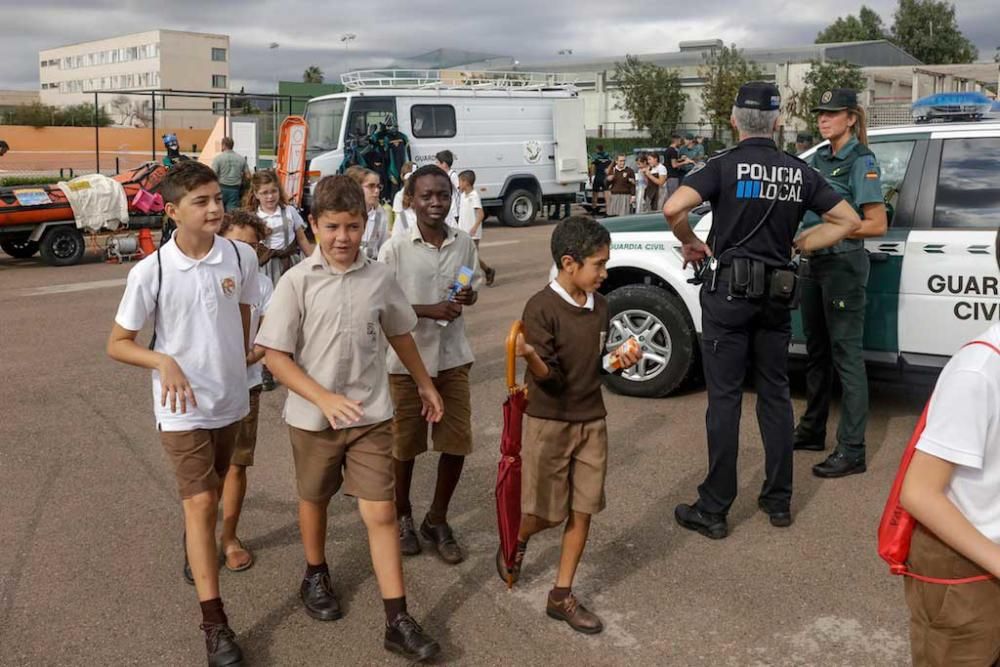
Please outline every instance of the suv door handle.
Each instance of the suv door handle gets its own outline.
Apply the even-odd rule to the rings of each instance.
[[[879,252],[869,252],[869,258],[871,262],[884,263],[888,261],[890,257],[889,253]]]

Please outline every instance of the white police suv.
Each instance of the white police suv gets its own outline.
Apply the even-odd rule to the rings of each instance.
[[[962,344],[1000,319],[1000,283],[994,251],[1000,219],[1000,122],[923,124],[869,130],[869,145],[881,164],[883,190],[890,220],[887,235],[864,242],[871,259],[864,344],[869,369],[896,372],[937,372]],[[611,258],[602,292],[608,297],[611,319],[608,347],[613,348],[630,336],[637,337],[644,348],[644,360],[624,374],[606,378],[611,389],[634,396],[665,396],[679,387],[697,368],[701,314],[697,287],[687,282],[693,271],[683,269],[680,245],[659,213],[608,219],[602,222],[612,234]],[[792,356],[804,356],[805,348],[800,317],[793,313]],[[711,224],[710,211],[699,220],[694,231],[705,240]]]

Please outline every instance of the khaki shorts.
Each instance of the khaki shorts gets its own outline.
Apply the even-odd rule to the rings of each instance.
[[[185,499],[206,491],[216,491],[225,477],[242,422],[238,421],[225,427],[214,429],[200,429],[185,431],[160,432],[161,443],[173,466],[180,497]]]
[[[249,398],[250,410],[247,416],[241,420],[237,442],[230,461],[230,465],[249,466],[254,465],[254,455],[257,438],[257,429],[260,399],[262,388],[258,386],[249,390]]]
[[[551,522],[561,522],[567,518],[570,510],[591,515],[598,513],[606,507],[604,485],[607,467],[607,433],[605,419],[583,422],[570,422],[542,419],[524,415],[522,432],[522,513],[532,515]]]
[[[911,613],[910,628],[912,658],[914,667],[942,667],[948,665],[994,665],[1000,656],[1000,582],[995,580],[965,584],[945,585],[921,582],[907,577],[905,581],[906,600]],[[919,524],[913,534],[908,564],[914,573],[939,578],[960,578],[985,574],[984,570],[953,550]]]
[[[472,450],[471,405],[469,378],[472,363],[439,372],[433,382],[443,401],[444,413],[443,419],[430,428],[434,451],[461,456],[470,455]],[[428,450],[428,422],[421,414],[422,404],[416,385],[409,374],[391,374],[390,379],[390,389],[395,406],[395,415],[393,421],[393,456],[398,460],[409,461]]]
[[[344,494],[370,501],[394,500],[394,477],[392,457],[392,430],[390,420],[376,424],[335,430],[331,428],[317,432],[289,427],[295,467],[298,493],[302,500],[325,504],[343,486]]]

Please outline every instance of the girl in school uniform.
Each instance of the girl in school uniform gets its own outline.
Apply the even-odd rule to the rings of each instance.
[[[261,270],[269,276],[275,286],[281,276],[304,255],[308,256],[313,253],[314,246],[306,234],[306,224],[295,207],[288,204],[276,172],[272,170],[257,171],[252,177],[250,190],[246,196],[244,203],[245,210],[256,214],[267,225],[271,232],[267,239],[267,247],[268,259],[261,265]]]

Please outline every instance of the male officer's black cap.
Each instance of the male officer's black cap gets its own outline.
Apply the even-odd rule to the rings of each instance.
[[[780,109],[780,94],[777,87],[772,83],[761,81],[754,81],[743,84],[740,88],[737,97],[735,107],[765,111],[771,111]]]
[[[820,104],[812,108],[812,113],[817,113],[821,111],[839,111],[847,109],[858,109],[857,94],[856,90],[845,88],[835,88],[826,91],[821,95]]]

